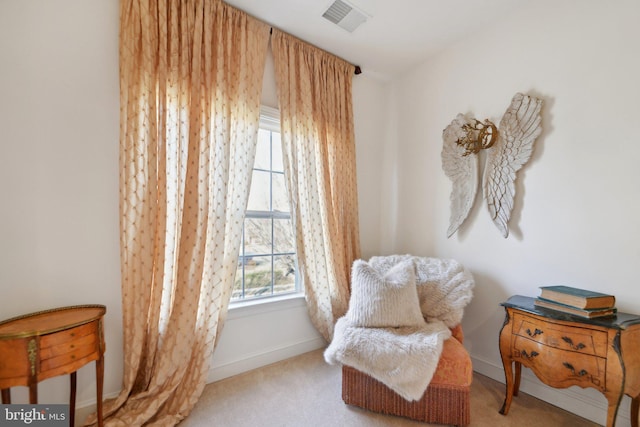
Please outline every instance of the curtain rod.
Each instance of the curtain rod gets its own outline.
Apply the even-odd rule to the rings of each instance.
[[[274,27],[283,33],[290,34],[277,28],[267,22],[248,13],[243,10],[231,5],[227,3],[223,0],[222,2],[225,6],[239,11],[254,19],[267,24],[270,25],[270,34],[272,34]],[[303,42],[315,47],[328,53],[329,54],[339,58],[338,56],[334,54],[309,43],[297,37],[292,35],[292,36],[297,38]],[[355,67],[354,72],[355,75],[358,75],[362,73],[362,69],[359,65],[351,64]],[[348,63],[351,63],[341,58],[340,59]]]
[[[355,75],[358,75],[362,73],[361,67],[359,65],[351,64],[352,65],[355,67],[354,72]],[[323,49],[313,46],[328,53],[332,55],[337,57],[337,55],[335,55]],[[272,25],[270,29],[270,34],[274,33],[273,32],[274,27]],[[311,44],[301,39],[298,40],[300,40],[311,45]],[[350,62],[341,58],[339,58],[346,62]],[[284,31],[277,29],[280,31],[284,32]]]

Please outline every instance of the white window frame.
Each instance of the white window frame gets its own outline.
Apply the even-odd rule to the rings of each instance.
[[[295,288],[293,291],[274,294],[270,294],[263,296],[252,296],[248,298],[243,297],[230,300],[231,307],[239,307],[258,303],[273,302],[302,297],[304,296],[303,289],[297,266],[297,252],[294,247],[294,256],[296,260],[295,283]],[[269,107],[261,106],[260,117],[260,129],[281,133],[279,110]],[[269,211],[257,211],[247,210],[245,213],[245,220],[254,218],[261,219],[291,219],[291,212]],[[281,255],[273,252],[273,238],[272,240],[271,264],[272,278],[273,281],[274,256]],[[238,266],[243,268],[243,283],[244,281],[244,263],[239,260]],[[244,246],[244,225],[243,228],[243,239],[242,246]],[[244,247],[241,247],[241,251],[240,258],[244,251]],[[273,235],[273,225],[272,227],[272,237]],[[270,153],[273,154],[272,148]],[[273,173],[272,169],[268,170]]]

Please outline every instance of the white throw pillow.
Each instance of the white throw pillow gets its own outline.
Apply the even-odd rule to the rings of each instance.
[[[385,328],[392,327],[407,327],[422,326],[426,323],[422,316],[416,286],[415,268],[412,260],[408,259],[397,264],[390,269],[383,275],[364,260],[355,260],[352,269],[352,287],[349,307],[345,316],[352,326]]]
[[[411,259],[415,265],[416,286],[422,314],[427,322],[442,320],[451,329],[462,321],[464,309],[472,300],[475,283],[472,274],[457,260],[428,257],[420,257],[409,255],[391,255],[389,256],[375,256],[369,259],[369,264],[383,275],[398,263]]]

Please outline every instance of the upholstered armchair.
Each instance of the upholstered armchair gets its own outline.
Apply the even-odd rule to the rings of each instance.
[[[355,262],[352,271],[352,291],[348,313],[337,322],[333,340],[325,352],[327,363],[342,365],[342,397],[345,403],[381,413],[406,417],[430,423],[464,426],[470,424],[470,390],[472,379],[472,366],[470,357],[463,345],[462,317],[464,308],[472,298],[473,279],[470,273],[456,261],[403,255],[385,257],[374,257],[368,262],[360,260]]]

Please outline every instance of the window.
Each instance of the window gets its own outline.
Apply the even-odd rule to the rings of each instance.
[[[261,119],[251,186],[243,231],[242,241],[232,297],[232,301],[269,297],[298,292],[300,288],[297,276],[295,242],[292,226],[289,204],[285,183],[279,125],[279,115],[277,110],[262,108]]]

